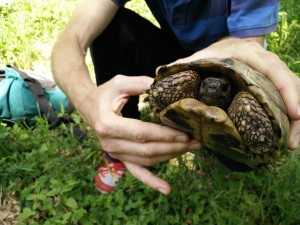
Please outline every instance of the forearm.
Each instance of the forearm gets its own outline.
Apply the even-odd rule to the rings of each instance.
[[[95,86],[90,78],[88,69],[85,63],[85,51],[81,47],[78,40],[74,36],[66,35],[61,37],[54,47],[52,53],[52,71],[54,78],[57,83],[68,96],[74,105],[78,107],[85,98],[89,90]]]
[[[55,80],[62,89],[68,96],[77,109],[83,101],[85,101],[88,94],[95,86],[90,77],[88,69],[85,62],[85,56],[89,45],[105,28],[109,23],[118,9],[117,5],[112,0],[86,0],[80,2],[72,18],[56,44],[55,45],[52,52],[52,71]]]

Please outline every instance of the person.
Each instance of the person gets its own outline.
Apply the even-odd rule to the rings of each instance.
[[[95,130],[103,149],[107,153],[107,163],[99,168],[95,181],[99,189],[108,192],[112,191],[116,180],[124,175],[124,165],[131,174],[145,184],[167,195],[171,192],[171,187],[167,182],[151,173],[146,167],[180,156],[188,151],[200,148],[201,143],[188,137],[186,134],[168,127],[141,121],[137,119],[139,115],[137,109],[137,96],[149,88],[155,75],[155,69],[161,65],[179,62],[186,62],[202,58],[215,57],[227,57],[240,60],[268,77],[278,89],[285,103],[290,121],[289,148],[294,150],[299,146],[300,134],[300,81],[278,56],[264,48],[265,35],[276,29],[278,17],[279,0],[269,0],[265,1],[255,0],[251,1],[235,0],[231,1],[177,0],[146,0],[151,11],[159,23],[159,28],[155,26],[135,13],[123,7],[127,0],[87,0],[80,2],[71,19],[52,50],[52,69],[55,80],[71,100],[84,120]],[[85,56],[90,46],[96,77],[97,86],[92,81],[85,62]]]

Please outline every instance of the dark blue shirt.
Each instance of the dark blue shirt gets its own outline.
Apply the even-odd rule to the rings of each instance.
[[[224,37],[228,36],[239,37],[247,37],[264,35],[276,30],[278,19],[278,13],[280,0],[204,0],[145,0],[153,14],[162,28],[170,31],[175,35],[185,49],[195,51],[202,49]],[[121,7],[129,0],[112,0]]]

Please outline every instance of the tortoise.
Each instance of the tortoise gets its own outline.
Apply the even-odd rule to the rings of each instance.
[[[229,58],[207,58],[185,63],[179,63],[168,66],[164,65],[159,68],[153,83],[147,93],[147,100],[151,110],[162,123],[185,132],[202,143],[205,148],[213,151],[233,161],[254,169],[273,164],[277,159],[287,151],[289,124],[286,108],[281,96],[275,86],[267,77],[251,68],[240,61]]]

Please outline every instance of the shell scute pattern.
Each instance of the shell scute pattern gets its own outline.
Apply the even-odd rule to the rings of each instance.
[[[284,103],[278,91],[268,78],[244,64],[234,59],[229,59],[209,58],[186,63],[160,67],[154,82],[148,92],[148,98],[150,107],[156,116],[165,124],[188,133],[195,138],[201,141],[204,146],[225,156],[233,160],[244,164],[252,168],[255,168],[272,163],[276,158],[286,152],[287,148],[287,140],[289,128],[289,124]],[[213,79],[227,79],[231,85],[230,93],[225,92],[222,96],[231,94],[232,98],[229,105],[223,108],[218,107],[199,100],[199,88],[203,80],[208,77],[213,77]],[[215,88],[215,83],[207,88]]]

